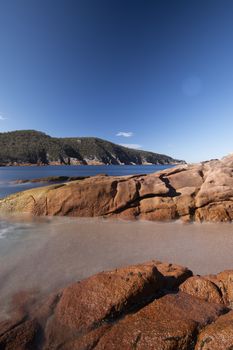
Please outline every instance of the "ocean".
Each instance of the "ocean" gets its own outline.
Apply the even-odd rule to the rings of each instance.
[[[103,165],[99,166],[26,166],[18,167],[20,166],[6,167],[0,167],[0,199],[10,194],[25,190],[31,188],[35,187],[44,186],[48,183],[35,183],[15,184],[14,182],[17,180],[28,180],[38,178],[53,176],[93,176],[99,174],[104,174],[118,176],[141,174],[147,174],[159,171],[164,169],[173,167],[175,165],[155,165],[137,166],[131,165],[127,166],[123,165],[122,166],[116,165]]]

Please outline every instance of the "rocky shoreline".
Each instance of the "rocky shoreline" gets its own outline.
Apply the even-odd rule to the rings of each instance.
[[[115,164],[104,162],[88,159],[83,162],[77,160],[73,161],[70,163],[66,163],[58,161],[50,161],[50,162],[46,164],[41,162],[35,163],[12,162],[0,163],[0,167],[33,167],[37,166],[41,167],[42,166],[46,167],[49,166],[68,166],[66,167],[73,166],[89,166],[87,165],[96,166],[102,166],[106,165],[108,166],[115,165],[119,165],[123,166],[126,165],[135,166],[140,165],[138,166],[157,165],[176,165],[185,164],[187,163],[183,160],[179,161],[165,162],[167,161],[154,163],[153,162],[143,161],[139,164],[133,162],[129,164],[119,163]]]
[[[37,188],[15,194],[0,200],[0,210],[4,213],[26,213],[37,216],[42,216],[46,215],[53,216],[100,217],[114,217],[128,219],[138,219],[160,221],[167,221],[180,219],[185,222],[195,221],[226,222],[232,221],[233,217],[233,154],[220,160],[214,160],[197,164],[181,165],[174,168],[164,170],[154,174],[127,176],[122,177],[101,175],[65,183],[53,185],[41,188]]]
[[[88,278],[72,284],[39,300],[36,294],[30,291],[19,291],[12,299],[8,316],[0,321],[0,349],[13,350],[47,350],[52,349],[71,350],[120,350],[229,350],[233,348],[233,270],[224,271],[214,275],[194,275],[188,268],[173,264],[153,260],[148,262],[99,273]],[[121,177],[99,176],[78,179],[68,182],[30,190],[12,195],[0,201],[0,213],[26,213],[37,216],[47,215],[56,216],[105,217],[167,221],[171,220],[224,222],[233,220],[233,155],[221,159],[192,165],[183,165],[153,174]]]
[[[111,349],[124,350],[132,349],[177,350],[220,350],[231,349],[233,345],[233,311],[231,311],[233,304],[233,271],[225,271],[216,275],[206,276],[194,276],[189,269],[178,265],[163,263],[154,260],[143,264],[135,265],[100,273],[73,284],[39,302],[32,294],[22,291],[13,298],[12,305],[16,305],[8,318],[0,322],[0,349],[40,350],[57,349],[66,350]]]

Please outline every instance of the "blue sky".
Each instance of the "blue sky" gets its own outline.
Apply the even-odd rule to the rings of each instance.
[[[196,161],[220,157],[233,151],[233,0],[28,0],[0,0],[0,132],[19,129],[35,129],[43,131],[53,136],[96,136],[118,143],[166,154],[189,161]]]

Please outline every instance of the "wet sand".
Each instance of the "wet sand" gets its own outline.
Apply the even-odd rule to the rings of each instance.
[[[117,221],[100,219],[45,218],[28,221],[13,219],[6,221],[0,220],[0,304],[19,290],[39,290],[41,294],[46,294],[70,283],[84,278],[101,271],[125,265],[143,262],[153,259],[180,264],[188,267],[196,274],[203,274],[216,273],[225,269],[233,269],[233,228],[232,224],[183,224],[178,222],[172,223],[136,222]]]

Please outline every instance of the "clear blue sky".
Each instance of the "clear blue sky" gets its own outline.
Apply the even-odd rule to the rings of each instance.
[[[220,157],[233,151],[233,0],[28,0],[0,0],[0,132],[19,129],[35,129],[43,131],[53,136],[97,136],[117,143],[137,145],[144,149],[167,154],[188,161],[196,161]]]

